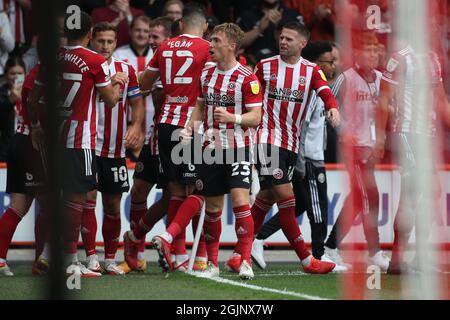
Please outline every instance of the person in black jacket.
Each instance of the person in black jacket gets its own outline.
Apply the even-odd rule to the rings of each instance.
[[[20,103],[22,85],[25,75],[25,66],[23,61],[20,56],[13,56],[5,63],[5,77],[6,83],[0,87],[0,162],[6,161],[6,154],[9,142],[14,133],[14,125],[15,109],[16,103]]]

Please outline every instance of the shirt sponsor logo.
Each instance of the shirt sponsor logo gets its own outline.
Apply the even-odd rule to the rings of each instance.
[[[225,94],[215,93],[208,93],[206,96],[206,104],[212,106],[219,106],[224,107],[233,106],[235,105],[235,101],[234,96],[229,95]]]
[[[300,90],[293,90],[289,88],[278,88],[273,86],[269,86],[269,92],[268,97],[271,99],[298,103],[302,103],[303,102],[304,92]]]
[[[188,101],[188,97],[186,96],[176,96],[178,97],[167,96],[166,99],[166,103],[187,103]]]

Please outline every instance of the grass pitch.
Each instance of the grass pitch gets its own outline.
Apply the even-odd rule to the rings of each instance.
[[[182,273],[164,274],[155,262],[149,262],[147,271],[142,273],[131,273],[125,276],[110,276],[106,275],[96,278],[81,278],[81,290],[67,290],[68,299],[102,299],[113,300],[117,299],[179,300],[247,300],[340,299],[343,276],[338,274],[318,275],[312,275],[304,274],[297,263],[270,263],[266,270],[260,270],[255,266],[255,279],[248,281],[241,281],[236,274],[227,272],[221,265],[221,276],[219,282],[200,278]],[[31,276],[31,265],[11,262],[10,266],[15,275],[14,277],[0,277],[0,299],[45,299],[46,285],[46,277]],[[395,276],[381,275],[381,289],[369,291],[369,298],[380,299],[400,299],[399,292],[401,277]]]

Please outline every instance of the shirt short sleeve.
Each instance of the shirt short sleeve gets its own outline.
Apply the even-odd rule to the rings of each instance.
[[[110,72],[108,63],[103,57],[99,55],[96,60],[93,68],[92,71],[95,81],[95,86],[98,87],[104,87],[110,84],[111,83],[110,76]]]
[[[256,75],[254,74],[249,75],[243,85],[242,90],[243,103],[246,108],[258,107],[262,107],[262,94],[261,85]]]

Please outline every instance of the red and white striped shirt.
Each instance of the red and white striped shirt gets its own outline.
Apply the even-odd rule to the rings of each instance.
[[[80,46],[65,46],[60,49],[58,59],[61,66],[60,74],[61,80],[60,92],[65,101],[61,101],[59,108],[59,116],[62,120],[62,136],[63,142],[66,148],[80,149],[95,149],[96,137],[96,124],[97,124],[95,103],[97,92],[96,87],[104,87],[111,83],[108,63],[100,54]]]
[[[17,116],[17,123],[16,132],[25,135],[30,135],[30,129],[31,125],[27,109],[27,101],[30,93],[37,78],[40,68],[40,64],[38,64],[33,67],[25,78],[22,88],[21,97],[20,101],[16,104]]]
[[[149,46],[142,56],[138,56],[136,51],[129,45],[125,45],[116,49],[113,56],[119,60],[125,61],[131,65],[138,73],[144,71],[147,65],[150,61],[153,56],[153,51]],[[155,110],[153,102],[152,95],[148,95],[144,100],[145,113],[144,122],[145,143],[149,143],[150,139],[152,136],[154,124],[154,118]],[[129,121],[132,119],[128,119]]]
[[[253,141],[253,130],[241,127],[241,125],[232,123],[220,123],[214,120],[213,116],[215,107],[224,107],[229,113],[240,115],[245,114],[249,108],[258,107],[262,107],[262,97],[259,82],[255,74],[250,71],[239,63],[234,67],[227,71],[221,71],[215,66],[204,69],[201,76],[201,95],[198,99],[204,102],[205,106],[204,111],[204,121],[203,125],[205,144],[222,149],[235,149],[250,146]]]
[[[262,85],[263,103],[263,113],[262,122],[258,132],[258,143],[263,143],[270,144],[298,153],[299,145],[300,124],[306,114],[307,107],[311,97],[311,91],[315,90],[320,97],[322,92],[328,90],[331,92],[323,73],[317,65],[302,58],[295,64],[291,65],[284,62],[279,55],[263,60],[256,65],[256,74]],[[335,100],[330,103],[326,104],[327,109],[338,106]]]
[[[419,54],[413,50],[409,45],[407,47],[393,54],[387,64],[386,68],[383,73],[382,79],[392,85],[396,86],[393,123],[393,131],[399,133],[405,133],[426,134],[432,136],[436,133],[436,117],[437,105],[442,102],[438,100],[439,95],[432,93],[442,83],[441,66],[438,57],[435,53]],[[431,90],[428,96],[429,101],[427,102],[428,110],[418,110],[424,106],[417,102],[417,90],[425,86],[429,90]],[[423,66],[424,70],[429,76],[429,83],[424,82],[424,79],[419,79],[418,74],[419,66]]]
[[[111,158],[125,158],[125,142],[124,140],[127,128],[127,100],[142,96],[141,95],[134,68],[129,63],[112,58],[109,68],[111,77],[118,72],[122,72],[128,75],[129,81],[121,90],[121,98],[117,104],[112,108],[107,107],[97,94],[96,105],[98,117],[97,124],[96,156]]]
[[[165,99],[159,119],[159,123],[165,123],[181,127],[185,127],[190,118],[197,99],[200,93],[200,88],[196,85],[199,81],[200,76],[204,67],[210,59],[209,46],[209,42],[201,38],[186,34],[171,39],[161,44],[147,68],[152,71],[159,71],[165,95]]]
[[[9,18],[11,30],[15,42],[21,44],[26,42],[24,30],[24,26],[23,11],[17,1],[11,0],[0,0],[0,11],[5,11]]]

